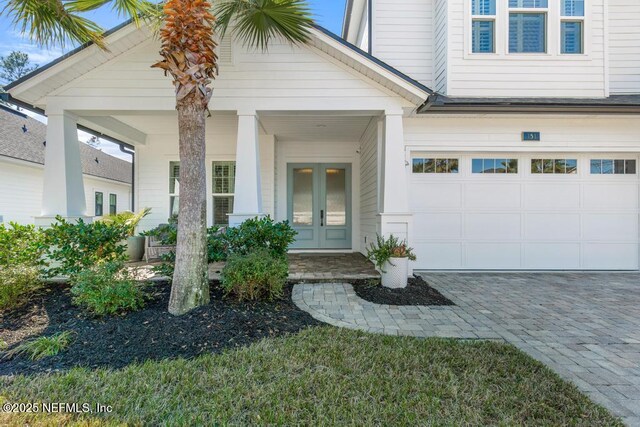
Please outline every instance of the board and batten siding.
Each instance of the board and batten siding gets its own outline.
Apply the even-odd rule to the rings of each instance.
[[[41,214],[43,187],[43,166],[39,164],[17,161],[10,161],[0,158],[0,215],[4,223],[15,222],[22,224],[34,224],[34,218]],[[84,174],[84,182],[85,198],[87,206],[87,215],[94,216],[94,191],[100,191],[104,192],[104,205],[105,213],[108,213],[109,194],[118,194],[117,207],[118,212],[130,209],[131,195],[131,188],[129,184],[94,177]]]
[[[609,15],[610,89],[610,94],[640,94],[640,2],[636,0],[609,0]]]
[[[434,69],[433,62],[433,0],[404,0],[401,5],[395,0],[374,0],[373,15],[373,38],[372,51],[373,55],[416,80],[428,86],[432,86]]]
[[[147,144],[136,147],[136,202],[139,207],[151,207],[151,213],[141,221],[141,230],[147,230],[167,221],[170,215],[170,203],[169,184],[170,162],[179,161],[178,128],[176,117],[159,116],[152,118],[148,116],[143,119],[146,127],[153,121],[158,121],[157,128],[167,132],[159,134],[149,134]],[[236,161],[237,119],[236,115],[219,115],[207,119],[206,149],[207,222],[208,226],[213,225],[212,167],[214,161]],[[274,216],[274,139],[272,135],[260,135],[260,164],[264,214]]]
[[[379,139],[378,130],[378,120],[373,118],[362,137],[360,143],[360,160],[361,164],[360,179],[360,188],[361,188],[359,200],[360,206],[360,251],[366,254],[366,250],[370,243],[375,241],[375,237],[378,230],[379,196],[379,169],[378,143]]]

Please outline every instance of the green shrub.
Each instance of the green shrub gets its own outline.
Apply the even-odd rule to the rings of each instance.
[[[377,235],[377,239],[367,250],[367,258],[375,264],[377,268],[384,273],[384,265],[391,260],[392,257],[399,258],[407,258],[412,261],[415,261],[416,259],[413,249],[407,246],[406,241],[400,239],[392,235],[387,238]]]
[[[73,296],[73,302],[92,313],[100,316],[105,315],[112,315],[124,312],[138,310],[144,307],[146,296],[146,283],[137,282],[129,271],[124,268],[124,264],[120,261],[112,261],[99,264],[84,270],[73,276],[71,292]]]
[[[50,260],[56,262],[47,271],[47,275],[51,277],[59,275],[72,276],[87,268],[106,261],[118,261],[126,259],[124,241],[128,234],[128,226],[121,224],[113,224],[101,222],[85,223],[81,218],[75,224],[66,221],[61,217],[56,217],[57,222],[45,231],[47,250],[47,254]]]
[[[21,265],[12,265],[10,266],[0,266],[0,310],[3,310],[15,307],[24,302],[29,294],[40,287],[42,283],[40,279],[40,275],[37,267]]]
[[[239,300],[254,300],[265,299],[270,300],[280,297],[288,276],[288,262],[286,258],[281,256],[274,256],[270,250],[262,248],[247,255],[235,254],[230,255],[222,272],[222,286],[226,295],[232,294]]]
[[[44,264],[43,257],[45,248],[44,241],[44,234],[42,230],[32,225],[21,225],[11,222],[8,227],[0,223],[0,266],[14,266],[18,265],[31,266],[38,266]]]
[[[8,352],[7,355],[11,357],[22,354],[26,355],[32,360],[38,360],[45,357],[57,355],[71,344],[72,340],[72,332],[66,331],[50,336],[45,336],[26,341]]]
[[[223,241],[224,246],[227,256],[234,254],[246,255],[260,249],[267,249],[273,255],[283,257],[286,255],[288,248],[293,242],[297,233],[293,230],[287,221],[280,222],[276,223],[273,219],[268,217],[249,219],[236,227],[229,227],[220,237]]]

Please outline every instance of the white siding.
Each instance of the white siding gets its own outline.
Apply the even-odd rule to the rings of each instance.
[[[447,72],[448,48],[448,0],[435,0],[434,27],[434,57],[434,90],[439,93],[443,94],[447,94],[447,84],[448,76]]]
[[[169,184],[169,162],[179,161],[177,122],[175,115],[150,117],[146,116],[139,119],[147,126],[154,121],[158,122],[157,129],[166,132],[149,135],[147,145],[136,147],[136,204],[140,207],[150,207],[153,211],[141,222],[141,229],[146,230],[154,227],[160,223],[166,223],[170,213]],[[236,161],[237,119],[235,115],[220,115],[208,119],[206,140],[207,146],[207,225],[213,224],[212,201],[212,161]],[[274,216],[274,141],[272,136],[260,135],[261,172],[264,213]]]
[[[432,86],[433,80],[433,0],[404,0],[401,5],[395,0],[374,0],[373,25],[374,33],[372,48],[375,56],[427,86]]]
[[[559,55],[560,46],[559,35],[559,2],[549,2],[547,54],[507,54],[508,16],[505,1],[498,1],[498,16],[496,26],[496,54],[470,54],[470,2],[463,0],[449,0],[449,48],[448,57],[449,77],[447,94],[452,96],[483,97],[605,97],[604,58],[604,11],[603,0],[588,1],[585,36],[585,55]]]
[[[379,197],[379,184],[378,127],[378,120],[372,119],[360,142],[360,155],[361,167],[360,178],[361,182],[360,187],[361,188],[359,200],[360,206],[360,250],[366,254],[366,249],[375,238],[378,229]]]
[[[640,3],[636,0],[609,0],[609,34],[610,68],[610,94],[640,94]]]
[[[358,105],[365,109],[377,104],[389,105],[390,98],[401,99],[378,83],[363,77],[360,73],[323,53],[309,47],[295,47],[274,42],[266,53],[242,48],[234,45],[232,61],[220,63],[220,74],[213,83],[214,93],[211,104],[211,110],[232,110],[251,107],[258,109],[291,109],[291,105],[324,106],[333,104],[337,108],[349,105]],[[157,62],[159,46],[156,41],[150,40],[88,73],[52,94],[61,100],[72,99],[76,103],[86,103],[103,109],[106,102],[135,99],[129,103],[129,108],[134,109],[138,99],[148,102],[152,100],[157,109],[173,110],[175,103],[174,89],[170,77],[165,77],[160,70],[150,68],[150,64]]]
[[[43,166],[24,162],[9,162],[0,158],[0,215],[5,223],[12,221],[24,224],[34,224],[34,218],[40,215],[41,211],[43,184]],[[129,210],[131,197],[130,185],[94,177],[84,174],[84,184],[87,207],[87,215],[94,216],[94,191],[100,191],[104,192],[104,210],[108,213],[108,202],[109,194],[118,194],[117,205],[119,211]]]

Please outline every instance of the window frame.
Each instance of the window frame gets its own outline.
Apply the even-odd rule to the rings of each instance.
[[[489,55],[497,53],[497,27],[499,4],[499,0],[493,0],[495,4],[495,14],[491,15],[477,15],[473,13],[473,0],[469,0],[470,14],[470,22],[469,26],[470,30],[470,53],[476,55]],[[489,52],[474,51],[473,35],[474,33],[474,22],[492,22],[493,24],[492,50]]]
[[[551,9],[548,1],[546,7],[541,7],[537,8],[533,7],[513,7],[509,6],[508,0],[507,1],[506,6],[507,10],[506,23],[507,21],[506,30],[506,51],[507,55],[522,55],[526,56],[545,55],[549,54],[549,33],[550,11]],[[543,51],[533,52],[511,52],[510,49],[511,27],[511,15],[542,15],[544,19],[544,27],[543,31],[544,35],[544,47]],[[552,2],[556,0],[551,0]]]
[[[170,160],[168,166],[169,170],[168,177],[168,200],[169,204],[168,206],[169,218],[177,214],[177,210],[179,210],[179,171],[177,176],[173,176],[173,168],[176,164],[178,166],[178,170],[180,170],[180,160]],[[178,191],[175,191],[175,184],[174,189],[173,193],[171,190],[172,179],[175,179],[178,184]],[[175,214],[173,212],[174,200],[178,200],[178,207]]]
[[[104,214],[104,192],[100,191],[94,191],[94,216],[98,217],[102,217]],[[100,195],[100,205],[98,202],[98,195]],[[98,206],[100,206],[100,209],[98,209]]]
[[[489,176],[510,176],[514,177],[520,175],[521,168],[520,161],[521,159],[518,157],[497,157],[475,156],[471,156],[469,159],[470,168],[469,171],[470,176],[474,177]],[[484,160],[494,161],[494,171],[495,171],[495,162],[499,160],[503,160],[507,162],[516,161],[515,171],[509,172],[509,165],[504,172],[485,172],[484,165]],[[474,171],[474,161],[481,160],[483,163],[482,169],[479,173]]]
[[[473,18],[483,15],[473,15],[471,0],[467,0],[464,6],[464,26],[463,59],[474,60],[482,60],[494,57],[509,61],[529,61],[533,60],[550,61],[561,59],[565,61],[586,61],[591,60],[591,19],[589,18],[590,6],[589,0],[584,1],[584,17],[562,16],[561,2],[556,0],[548,0],[548,8],[510,8],[507,0],[496,0],[496,11],[494,27],[494,53],[480,53],[473,52]],[[546,25],[545,29],[546,53],[509,53],[509,14],[511,10],[535,13],[546,12]],[[562,21],[582,21],[582,53],[562,53]]]
[[[117,214],[117,194],[113,193],[109,193],[109,215],[113,215]]]
[[[593,156],[588,158],[587,161],[589,169],[589,176],[592,177],[637,177],[639,173],[638,168],[638,161],[636,158],[620,157],[597,157]],[[604,161],[612,161],[612,173],[606,173],[602,172],[602,165],[600,171],[601,172],[593,172],[593,161],[598,161],[602,163]],[[624,162],[624,173],[616,173],[616,169],[615,164],[618,160]],[[634,172],[627,172],[628,166],[628,162],[633,162],[634,168]]]
[[[559,13],[558,42],[558,54],[564,56],[577,56],[586,54],[586,18],[588,10],[588,0],[584,0],[583,5],[583,16],[575,15],[564,15],[564,11],[563,4],[565,0],[559,0]],[[563,23],[570,23],[572,22],[581,23],[581,52],[575,53],[569,53],[563,52],[564,43],[563,34]]]
[[[433,156],[429,157],[419,156],[412,156],[410,165],[411,169],[411,174],[417,176],[436,176],[459,175],[461,174],[462,164],[462,157],[448,156],[435,157]],[[417,160],[421,160],[423,164],[423,172],[416,172],[414,169],[416,159]],[[446,161],[446,172],[438,172],[438,162]],[[427,160],[433,161],[433,172],[424,170],[426,169],[425,164]],[[449,162],[451,160],[455,160],[457,163],[456,171],[454,172],[450,171]]]
[[[215,226],[228,226],[228,216],[226,223],[216,223],[216,198],[220,199],[227,198],[231,200],[230,213],[233,213],[233,209],[235,201],[235,179],[237,171],[236,166],[236,160],[225,160],[221,159],[219,160],[212,160],[211,165],[211,223]],[[227,164],[232,166],[233,170],[233,175],[222,178],[230,179],[231,183],[229,184],[230,192],[215,192],[214,180],[216,179],[215,172],[215,168],[216,164]]]
[[[554,176],[572,176],[576,177],[580,176],[581,165],[581,161],[579,156],[572,157],[570,156],[558,156],[554,157],[544,156],[538,156],[534,157],[529,157],[529,164],[528,173],[532,176],[538,177],[539,176],[547,176],[545,177]],[[566,173],[566,164],[565,167],[565,172],[556,172],[555,170],[557,161],[567,161],[569,160],[575,161],[575,171],[570,173]],[[534,172],[533,169],[534,162],[538,160],[542,161],[542,172]],[[552,161],[553,172],[544,172],[545,163],[545,162]]]

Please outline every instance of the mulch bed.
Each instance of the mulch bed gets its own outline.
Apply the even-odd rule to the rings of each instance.
[[[372,284],[368,282],[354,283],[354,289],[357,295],[361,298],[372,303],[392,305],[427,306],[450,306],[455,304],[444,296],[437,290],[424,281],[421,277],[413,277],[409,279],[408,284],[406,288],[394,289],[384,287],[378,283]]]
[[[0,375],[28,374],[64,370],[78,366],[91,368],[100,367],[120,368],[137,361],[182,357],[189,358],[204,353],[216,353],[228,348],[246,345],[264,338],[297,332],[306,327],[321,324],[309,315],[296,307],[291,300],[291,285],[287,286],[282,300],[273,302],[239,303],[223,298],[221,289],[213,282],[211,286],[211,303],[179,317],[171,316],[167,310],[170,288],[168,283],[157,283],[152,286],[155,294],[144,310],[117,317],[96,318],[89,316],[71,303],[69,287],[63,284],[53,284],[32,297],[29,303],[15,310],[0,314],[0,337],[12,347],[29,336],[49,335],[68,330],[75,332],[74,340],[70,347],[59,355],[35,361],[19,356],[9,360],[0,360]]]

